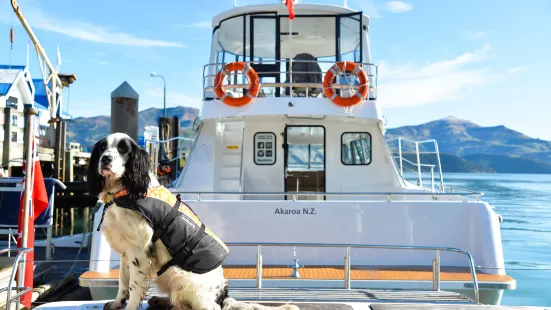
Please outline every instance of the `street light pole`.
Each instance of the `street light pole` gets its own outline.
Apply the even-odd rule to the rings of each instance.
[[[166,140],[167,138],[168,130],[167,132],[166,128],[168,125],[168,121],[166,111],[166,81],[164,77],[155,73],[156,72],[152,72],[151,75],[153,77],[158,77],[162,78],[163,82],[163,121],[159,123],[161,123],[161,130],[163,138],[161,139]],[[167,152],[167,150],[165,150],[166,145],[164,142],[160,147],[160,158],[161,160],[165,159],[165,155]]]
[[[162,78],[163,82],[163,109],[164,113],[163,113],[165,120],[167,116],[166,113],[166,81],[164,77],[155,73],[156,72],[152,72],[151,75],[153,77],[158,77]]]

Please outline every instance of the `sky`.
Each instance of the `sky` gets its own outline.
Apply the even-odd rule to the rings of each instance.
[[[370,38],[372,62],[379,65],[378,101],[389,127],[418,124],[450,116],[466,119],[484,126],[504,125],[532,137],[551,140],[551,98],[549,92],[551,78],[551,0],[516,1],[508,0],[421,0],[417,1],[347,0],[347,6],[370,16]],[[167,82],[167,106],[201,106],[203,65],[209,63],[212,17],[233,7],[233,0],[187,1],[143,1],[121,0],[113,1],[19,0],[20,6],[52,62],[56,64],[58,46],[61,54],[61,72],[76,74],[77,80],[64,94],[64,104],[72,116],[108,115],[110,111],[110,93],[126,80],[140,94],[139,109],[163,106],[163,81],[149,75],[153,71],[164,76]],[[28,38],[11,8],[9,1],[1,1],[0,6],[0,38],[0,64],[25,64]],[[33,78],[41,78],[35,51],[31,45],[30,67]],[[279,2],[275,0],[237,0],[237,6]],[[343,5],[343,1],[319,0],[303,0],[302,3],[320,3]],[[15,28],[15,42],[12,50],[8,34],[12,23]]]

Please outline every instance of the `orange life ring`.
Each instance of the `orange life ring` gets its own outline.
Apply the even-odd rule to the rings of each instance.
[[[339,62],[335,64],[326,72],[323,83],[325,96],[334,103],[340,106],[347,107],[355,105],[359,103],[367,96],[368,92],[369,81],[366,72],[361,68],[360,64],[345,61],[343,62]],[[349,72],[357,76],[360,85],[355,95],[347,98],[338,96],[333,86],[333,80],[337,74]]]
[[[214,90],[217,98],[229,106],[238,107],[245,105],[252,101],[259,93],[260,87],[258,75],[254,69],[246,63],[242,62],[230,62],[232,63],[225,64],[217,74],[214,81]],[[240,71],[247,75],[250,87],[246,93],[241,98],[234,98],[228,95],[223,88],[223,79],[233,71]]]

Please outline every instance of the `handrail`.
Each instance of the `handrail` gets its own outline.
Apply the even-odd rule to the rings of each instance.
[[[299,83],[295,82],[292,83],[293,87],[298,88],[322,88],[324,87],[323,83]],[[226,85],[221,86],[224,90],[231,89],[241,89],[250,87],[250,84],[230,84]],[[333,84],[332,88],[339,89],[359,89],[360,85]],[[262,83],[260,87],[289,87],[291,83]],[[214,86],[208,86],[204,89],[210,91],[214,90]],[[370,91],[375,91],[376,87],[372,86],[368,86]]]
[[[188,141],[192,141],[196,140],[192,138],[180,137],[174,137],[164,140],[152,140],[146,139],[145,142],[156,143],[166,143],[175,140],[183,140]]]
[[[428,164],[419,164],[420,166],[425,167],[433,168],[437,166],[436,165]],[[413,165],[417,165],[417,164],[410,161],[405,158],[402,158],[402,161],[404,161]],[[395,158],[398,157],[399,159],[399,156],[394,156]]]
[[[227,63],[208,63],[203,66],[203,77],[202,81],[203,99],[205,99],[207,91],[213,91],[213,87],[210,82],[214,80],[218,67],[221,67]],[[299,88],[306,88],[307,94],[309,88],[323,88],[323,83],[303,83],[296,83],[291,80],[285,83],[261,83],[261,87],[286,88],[294,89]],[[357,63],[362,66],[363,66],[370,81],[370,87],[369,91],[375,93],[378,82],[378,65],[371,63]],[[265,61],[261,60],[251,61],[244,61],[248,64],[276,64],[289,62],[289,59],[282,59],[278,60],[269,60]],[[304,63],[327,64],[334,64],[336,61],[310,60],[292,60],[293,63]],[[266,75],[274,75],[289,74],[291,71],[276,71],[264,72],[257,72],[258,76]],[[326,72],[310,72],[292,71],[292,75],[299,74],[323,74]],[[237,88],[238,85],[232,84],[224,86],[224,89]],[[352,85],[348,86],[340,87],[337,80],[337,84],[332,86],[336,88],[354,88]],[[250,85],[240,84],[239,88],[246,88]],[[368,100],[374,100],[376,97],[376,93],[373,99],[370,95]]]
[[[16,271],[20,260],[23,255],[34,250],[33,248],[14,248],[12,249],[9,248],[0,250],[0,254],[8,253],[14,251],[18,251],[14,261],[12,270],[8,284],[7,289],[6,306],[6,310],[9,310],[12,299],[18,298],[22,295],[33,289],[31,288],[19,287],[15,288],[18,290],[23,288],[26,291],[22,292],[18,292],[18,294],[13,297],[11,297],[12,286],[15,279]],[[19,305],[19,300],[17,302]]]
[[[314,195],[323,196],[387,196],[388,202],[392,202],[391,197],[393,196],[457,196],[461,194],[453,192],[426,192],[422,191],[410,192],[205,192],[200,191],[192,192],[175,190],[171,190],[171,193],[183,195],[193,195],[197,196],[197,200],[201,202],[201,195],[232,195],[255,196],[275,196],[279,195],[292,196],[296,198],[296,196]],[[465,190],[465,196],[475,196],[479,198],[484,195],[484,193]]]
[[[12,177],[8,178],[0,178],[0,184],[17,184],[22,182],[22,178]],[[66,189],[66,185],[58,179],[54,178],[51,178],[56,185],[60,186],[62,190],[65,190]]]
[[[322,243],[298,243],[260,242],[227,242],[226,246],[249,247],[257,247],[256,274],[257,289],[262,287],[262,267],[263,269],[261,247],[305,247],[346,248],[346,253],[344,267],[344,289],[350,289],[350,271],[351,267],[350,260],[350,252],[351,248],[389,249],[404,250],[413,250],[436,251],[436,258],[432,261],[433,271],[433,290],[440,290],[440,251],[460,253],[466,255],[469,261],[469,266],[473,282],[474,298],[474,303],[479,304],[479,290],[474,261],[471,254],[467,251],[457,248],[433,246],[413,246],[391,245],[365,244],[344,244]]]
[[[444,185],[443,180],[443,175],[439,151],[438,144],[436,139],[428,139],[424,140],[416,141],[401,137],[393,139],[398,141],[398,155],[400,172],[403,178],[403,162],[413,165],[417,167],[418,181],[418,186],[422,187],[422,171],[421,167],[427,167],[427,166],[431,168],[431,187],[434,192],[434,167],[438,166],[439,179],[440,183],[439,188],[442,189]],[[402,148],[402,141],[411,143],[415,145],[415,151],[411,153],[416,154],[417,163],[414,163],[404,158]],[[437,165],[427,165],[421,164],[421,154],[432,154],[436,155]],[[425,144],[428,143],[433,143],[435,151],[433,152],[422,152],[418,149],[420,144]],[[393,156],[394,158],[397,156]]]

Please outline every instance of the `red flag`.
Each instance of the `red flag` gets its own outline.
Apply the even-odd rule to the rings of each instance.
[[[291,20],[295,17],[294,4],[294,0],[286,0],[286,5],[288,9],[289,13],[289,19],[291,19]],[[290,35],[292,35],[291,33]]]
[[[33,139],[32,161],[31,174],[34,175],[33,182],[31,185],[31,192],[28,224],[27,231],[27,245],[22,245],[22,233],[24,213],[24,197],[25,185],[27,177],[25,176],[22,181],[22,191],[20,201],[20,209],[18,221],[18,235],[17,246],[20,248],[34,248],[34,241],[35,237],[34,224],[35,218],[47,209],[49,202],[45,184],[37,152],[35,146],[35,140]],[[34,250],[26,254],[25,261],[25,265],[24,284],[18,283],[18,287],[33,287],[34,269]],[[32,291],[21,296],[21,303],[30,310],[32,299]],[[23,163],[23,171],[26,171],[26,160]]]

